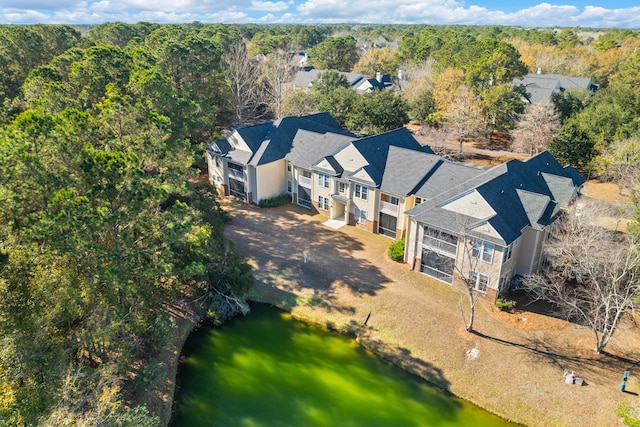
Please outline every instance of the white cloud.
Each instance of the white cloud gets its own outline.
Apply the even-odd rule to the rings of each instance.
[[[256,11],[279,12],[289,9],[289,5],[283,1],[274,2],[268,1],[261,1],[253,0],[252,3],[251,9]]]
[[[2,13],[3,21],[9,24],[23,24],[37,22],[47,22],[50,17],[50,15],[32,10],[9,9],[5,9]]]
[[[154,11],[164,11],[164,13],[209,13],[215,11],[223,11],[231,9],[250,9],[252,0],[156,0],[152,1],[146,0],[116,0],[126,8],[131,10]]]
[[[90,24],[115,21],[134,22],[142,20],[154,22],[191,22],[195,20],[203,22],[310,23],[337,23],[341,22],[374,23],[414,23],[437,24],[513,25],[529,27],[571,26],[640,28],[640,7],[636,6],[622,9],[588,6],[583,9],[570,5],[555,5],[545,2],[513,12],[507,12],[470,5],[474,1],[438,0],[372,0],[365,4],[351,0],[116,0],[0,0],[0,23],[85,23]],[[572,0],[561,0],[566,4]]]

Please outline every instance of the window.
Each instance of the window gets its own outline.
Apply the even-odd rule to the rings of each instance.
[[[505,253],[503,259],[503,263],[505,263],[511,259],[513,250],[514,243],[512,243],[505,248]]]
[[[221,165],[221,161],[219,157],[218,156],[214,156],[214,162],[215,166],[219,168]]]
[[[290,162],[287,162],[287,171],[290,172],[292,171],[292,167]]]
[[[345,183],[341,183],[343,182],[339,183],[339,193],[345,195],[346,195],[348,189],[348,185]]]
[[[326,174],[322,173],[318,173],[318,185],[321,187],[329,188],[329,176]]]
[[[486,242],[480,241],[473,242],[472,255],[475,258],[481,259],[487,263],[491,263],[492,261],[494,250],[494,245]]]
[[[329,199],[325,197],[321,196],[318,196],[318,205],[320,209],[327,210],[329,209]]]
[[[366,224],[367,215],[367,211],[361,210],[356,206],[354,211],[356,222],[362,224]]]
[[[489,277],[486,275],[477,273],[476,271],[470,271],[470,279],[475,289],[481,292],[486,292],[487,288],[489,284]]]
[[[292,192],[292,182],[291,180],[287,180],[287,193],[291,194]]]
[[[397,205],[399,204],[399,200],[398,197],[386,195],[387,194],[382,194],[381,196],[381,200],[390,204],[398,206]]]
[[[502,292],[507,286],[509,282],[509,276],[504,276],[500,278],[499,285],[499,292]]]
[[[367,187],[356,183],[355,188],[355,197],[363,200],[367,200]]]

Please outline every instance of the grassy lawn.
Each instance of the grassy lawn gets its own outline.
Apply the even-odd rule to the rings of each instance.
[[[249,206],[227,199],[222,205],[233,217],[225,232],[252,264],[256,281],[252,299],[271,303],[292,312],[295,316],[337,329],[355,333],[362,344],[433,383],[508,419],[531,426],[617,426],[616,409],[620,403],[631,403],[640,391],[640,384],[631,363],[640,360],[640,340],[637,329],[631,319],[626,319],[607,349],[609,355],[598,355],[593,351],[594,340],[591,332],[584,328],[529,311],[533,307],[519,307],[512,313],[502,312],[484,301],[477,306],[476,333],[466,333],[457,304],[461,299],[466,303],[465,294],[388,259],[386,252],[391,240],[383,236],[370,234],[354,227],[346,227],[336,230],[323,226],[324,217],[293,205],[264,209]],[[587,382],[583,387],[565,384],[563,374],[566,368]],[[624,369],[632,369],[626,393],[621,393],[618,388]],[[361,326],[369,313],[370,317],[366,327]]]

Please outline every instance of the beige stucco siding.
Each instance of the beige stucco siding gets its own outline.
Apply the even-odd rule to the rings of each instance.
[[[256,193],[254,196],[256,203],[263,199],[272,197],[284,193],[286,190],[286,181],[285,177],[286,165],[284,160],[280,160],[259,166],[256,169]]]
[[[516,258],[516,265],[517,273],[523,275],[529,275],[535,272],[540,262],[542,248],[545,238],[545,232],[527,227],[523,231],[523,235],[519,240],[517,257]]]
[[[209,181],[215,185],[219,185],[224,184],[224,162],[221,158],[217,157],[219,166],[216,166],[216,162],[215,157],[207,152],[206,155],[208,170]]]

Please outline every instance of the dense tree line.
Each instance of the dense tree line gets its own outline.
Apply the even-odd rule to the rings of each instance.
[[[79,42],[74,31],[61,46],[74,46],[47,60],[34,62],[12,103],[17,110],[0,132],[0,251],[0,341],[0,418],[2,425],[137,425],[156,425],[159,420],[143,406],[152,377],[166,375],[155,358],[175,326],[168,307],[181,301],[200,301],[204,311],[210,302],[225,294],[227,302],[243,296],[252,281],[249,267],[222,234],[225,217],[217,205],[215,192],[207,185],[194,187],[196,148],[207,141],[226,118],[226,87],[221,68],[223,47],[219,40],[229,37],[197,27],[143,25],[137,26],[109,25],[93,29],[98,33]],[[218,304],[209,313],[221,317],[226,310]]]
[[[561,160],[608,179],[618,180],[637,174],[640,115],[640,58],[638,32],[614,29],[585,37],[586,30],[496,27],[405,25],[290,25],[276,26],[207,24],[163,25],[142,22],[137,24],[110,23],[85,29],[44,25],[0,27],[0,207],[0,425],[70,425],[76,423],[115,425],[154,425],[159,421],[143,407],[152,378],[164,375],[155,356],[174,327],[167,308],[180,301],[199,301],[220,319],[241,300],[251,283],[250,269],[221,233],[225,219],[211,187],[193,185],[204,146],[230,123],[241,126],[251,121],[326,110],[353,132],[376,133],[400,127],[412,118],[460,141],[473,137],[512,133],[522,150],[533,152],[547,148]],[[541,66],[547,72],[589,76],[602,86],[596,95],[573,91],[561,92],[545,110],[526,108],[525,93],[510,81]],[[372,78],[378,70],[395,75],[404,70],[396,90],[357,94],[336,70],[361,72]],[[327,70],[310,90],[291,91],[291,52],[311,52],[312,63]],[[623,184],[637,195],[637,176]],[[531,128],[542,137],[527,140]]]

